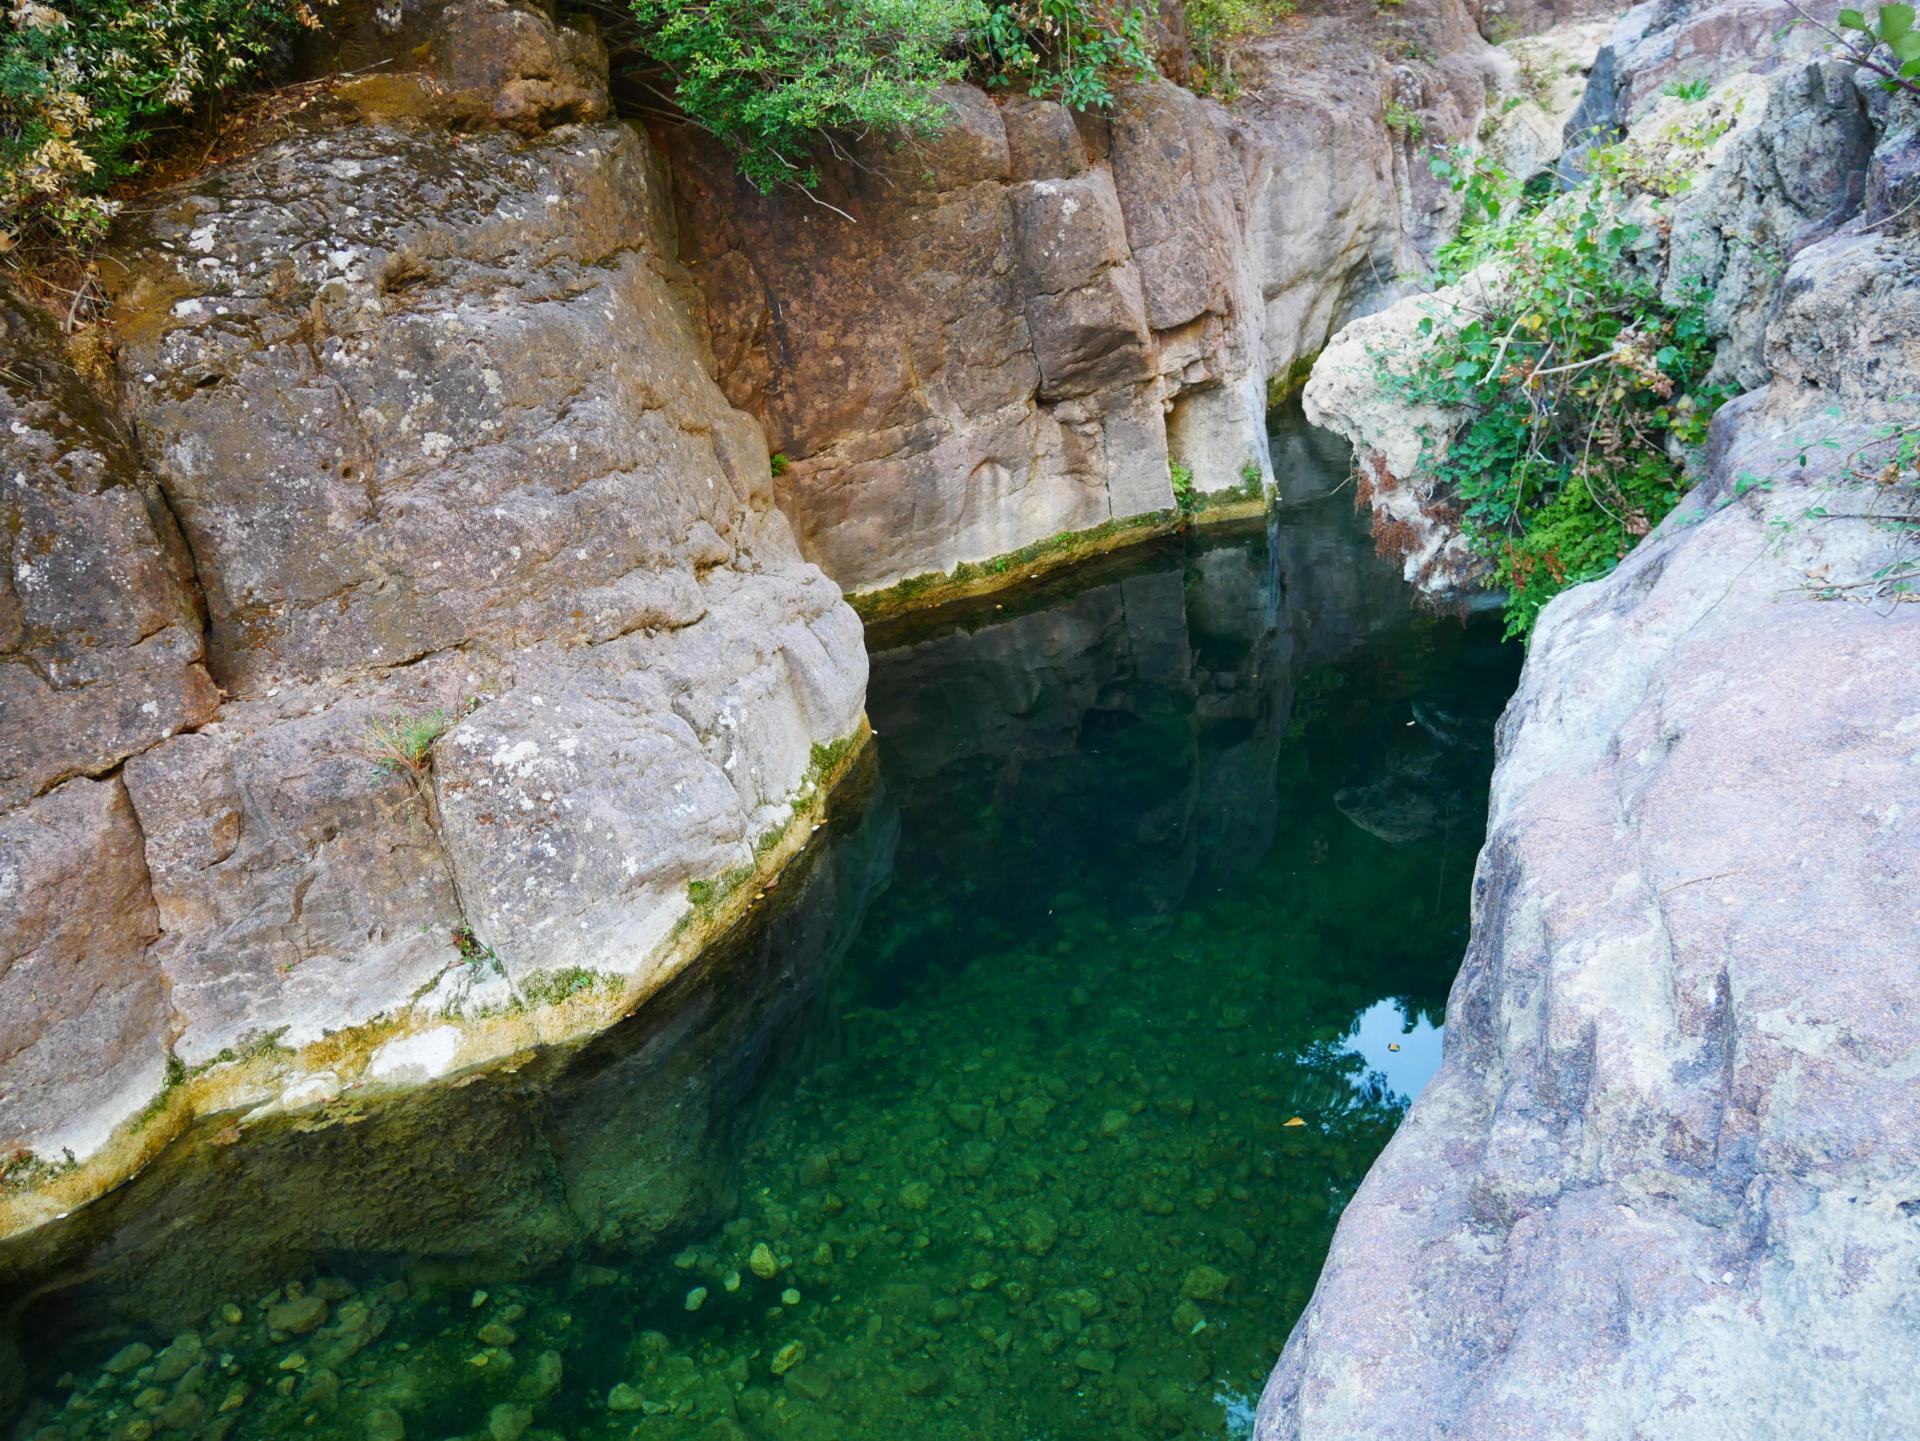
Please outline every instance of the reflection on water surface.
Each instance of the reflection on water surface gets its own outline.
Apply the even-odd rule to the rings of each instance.
[[[1518,664],[1490,630],[1414,615],[1341,498],[1283,512],[1268,529],[1137,552],[1021,594],[876,636],[870,711],[880,740],[833,822],[723,954],[620,1028],[577,1051],[390,1105],[197,1134],[116,1195],[0,1255],[0,1287],[33,1379],[22,1433],[56,1441],[146,1437],[681,1438],[1201,1438],[1233,1433],[1311,1289],[1340,1209],[1438,1057],[1440,1011],[1462,945],[1496,716]]]

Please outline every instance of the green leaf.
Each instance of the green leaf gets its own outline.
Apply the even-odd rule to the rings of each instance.
[[[1836,23],[1843,28],[1865,31],[1869,32],[1870,28],[1861,11],[1854,9],[1842,9],[1836,18]]]

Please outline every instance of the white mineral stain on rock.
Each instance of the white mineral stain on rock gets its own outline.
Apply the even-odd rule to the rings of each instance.
[[[442,1025],[414,1035],[400,1038],[388,1043],[375,1052],[369,1064],[368,1073],[372,1079],[387,1081],[423,1082],[442,1076],[450,1069],[458,1050],[461,1032],[453,1025]]]

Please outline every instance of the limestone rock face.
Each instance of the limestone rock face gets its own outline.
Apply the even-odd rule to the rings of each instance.
[[[793,554],[757,428],[715,390],[683,311],[658,165],[641,136],[622,126],[565,126],[527,140],[498,129],[455,144],[435,125],[376,121],[323,127],[253,155],[242,170],[169,197],[128,253],[118,295],[133,408],[188,535],[208,597],[214,670],[247,704],[231,707],[211,733],[163,747],[130,771],[165,910],[192,923],[170,928],[163,949],[181,973],[182,1054],[218,1054],[251,1033],[310,1039],[316,1027],[386,1013],[458,961],[456,931],[494,952],[511,983],[536,970],[578,965],[630,975],[646,965],[686,906],[686,882],[751,861],[750,840],[783,817],[814,746],[856,727],[865,677],[857,626],[833,587]],[[366,738],[385,717],[460,718],[437,747],[432,785],[376,771]]]
[[[1476,875],[1474,937],[1449,1003],[1446,1061],[1344,1215],[1325,1273],[1262,1399],[1257,1436],[1281,1438],[1846,1436],[1881,1441],[1920,1433],[1911,1339],[1919,1334],[1920,1144],[1913,1127],[1920,989],[1910,942],[1920,925],[1920,767],[1913,698],[1920,693],[1920,616],[1878,574],[1900,558],[1901,532],[1863,517],[1893,512],[1878,477],[1920,384],[1920,274],[1913,217],[1883,205],[1798,253],[1786,273],[1763,353],[1771,380],[1715,417],[1710,472],[1698,491],[1607,579],[1566,592],[1543,612],[1502,734],[1489,837]],[[1903,173],[1912,132],[1884,140],[1877,173]]]
[[[815,751],[860,729],[867,671],[859,624],[836,587],[801,557],[774,499],[763,435],[717,388],[676,249],[663,167],[641,133],[603,122],[604,50],[530,6],[463,0],[363,15],[374,45],[387,19],[401,64],[344,85],[248,154],[155,197],[106,258],[126,416],[105,411],[60,359],[57,337],[10,305],[3,311],[9,580],[0,620],[7,739],[1,746],[0,882],[8,947],[0,956],[0,1152],[87,1156],[174,1076],[277,1049],[287,1095],[330,1094],[361,1077],[351,1045],[310,1076],[300,1049],[374,1021],[401,1033],[383,1075],[430,1075],[461,1057],[459,1014],[514,1004],[538,973],[575,967],[643,994],[662,978],[693,881],[751,871],[818,772]]]
[[[898,149],[870,140],[828,165],[818,197],[758,194],[734,174],[730,156],[689,127],[663,130],[682,224],[680,252],[702,292],[721,384],[732,402],[763,420],[772,448],[791,459],[778,490],[804,551],[840,583],[859,590],[1002,555],[1055,534],[1170,508],[1169,463],[1186,465],[1203,494],[1271,481],[1265,422],[1269,379],[1284,384],[1348,316],[1392,297],[1452,225],[1458,201],[1427,172],[1431,147],[1471,136],[1512,97],[1534,111],[1518,56],[1488,45],[1459,0],[1412,0],[1392,18],[1393,54],[1384,57],[1380,16],[1337,9],[1291,21],[1235,59],[1239,98],[1227,106],[1162,81],[1125,87],[1112,115],[1075,117],[1055,102],[949,87],[950,126],[939,138]],[[1599,43],[1593,27],[1554,55],[1563,71]],[[1388,129],[1388,105],[1418,120]]]

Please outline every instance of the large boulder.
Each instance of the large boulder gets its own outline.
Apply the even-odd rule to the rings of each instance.
[[[1503,722],[1489,836],[1476,877],[1474,936],[1449,1003],[1446,1061],[1345,1213],[1320,1284],[1266,1390],[1256,1433],[1264,1441],[1304,1438],[1663,1438],[1844,1436],[1880,1441],[1920,1434],[1913,1356],[1920,1341],[1920,1142],[1908,1119],[1919,1104],[1920,980],[1910,953],[1920,919],[1920,784],[1913,698],[1920,693],[1920,612],[1902,603],[1913,561],[1899,517],[1910,513],[1914,473],[1899,451],[1920,382],[1920,274],[1912,218],[1883,205],[1792,260],[1764,350],[1771,381],[1716,417],[1707,480],[1612,576],[1561,595],[1541,613],[1520,688]]]
[[[10,741],[1,744],[0,886],[10,944],[0,956],[0,1146],[86,1163],[130,1117],[140,1124],[54,1200],[0,1194],[0,1224],[26,1224],[112,1183],[156,1146],[146,1119],[177,1125],[198,1105],[306,1105],[367,1081],[404,1084],[605,1023],[657,987],[699,944],[698,885],[756,874],[793,851],[781,836],[862,724],[866,664],[858,619],[799,550],[778,508],[762,431],[715,387],[704,332],[692,324],[661,161],[638,130],[603,122],[605,52],[531,4],[424,0],[347,17],[393,60],[274,120],[252,151],[154,195],[103,257],[126,416],[102,409],[63,361],[50,326],[4,309],[10,587],[0,629]],[[597,1001],[548,1026],[541,999],[585,986]]]

